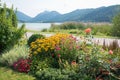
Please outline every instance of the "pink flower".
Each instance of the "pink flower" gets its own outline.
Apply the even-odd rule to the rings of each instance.
[[[60,50],[62,49],[58,46],[56,46],[56,50]]]
[[[59,59],[61,55],[60,54],[56,55],[58,56]]]
[[[109,50],[109,54],[113,54],[113,51],[111,50]]]
[[[85,28],[85,31],[88,35],[91,31],[91,28],[87,28],[86,30]]]
[[[81,48],[79,47],[81,46],[76,46],[77,49]]]

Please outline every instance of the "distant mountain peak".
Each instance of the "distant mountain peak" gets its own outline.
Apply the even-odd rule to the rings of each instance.
[[[18,13],[20,14],[17,14],[18,19],[22,21],[35,22],[60,22],[71,21],[75,21],[90,22],[111,22],[112,18],[117,14],[120,13],[120,5],[113,5],[111,6],[106,6],[108,7],[103,6],[98,8],[94,8],[82,9],[77,9],[71,12],[63,14],[58,13],[60,12],[54,11],[47,11],[47,10],[40,13],[36,16],[33,18],[30,17],[21,12]]]

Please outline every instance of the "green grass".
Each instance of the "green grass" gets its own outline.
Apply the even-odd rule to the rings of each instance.
[[[1,66],[1,63],[0,65],[0,80],[36,80],[35,77],[32,76],[24,73],[20,73],[15,71],[10,68],[5,66]]]

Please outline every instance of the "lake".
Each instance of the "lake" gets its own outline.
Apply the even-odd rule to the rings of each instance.
[[[31,30],[39,30],[37,31],[44,29],[49,29],[51,25],[51,23],[18,23],[19,28],[22,24],[25,24],[26,28],[26,29]],[[58,25],[62,23],[55,23],[53,24],[58,24]]]

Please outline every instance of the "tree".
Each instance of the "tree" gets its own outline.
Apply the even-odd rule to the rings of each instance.
[[[113,27],[111,31],[112,31],[112,35],[115,36],[116,36],[120,37],[120,13],[114,17],[113,20]]]
[[[6,4],[4,4],[3,8],[0,8],[0,54],[3,50],[12,48],[13,46],[19,42],[19,40],[24,34],[25,33],[24,26],[23,26],[20,28],[17,27],[17,18],[15,13],[13,9],[13,6],[11,9],[6,7]]]

